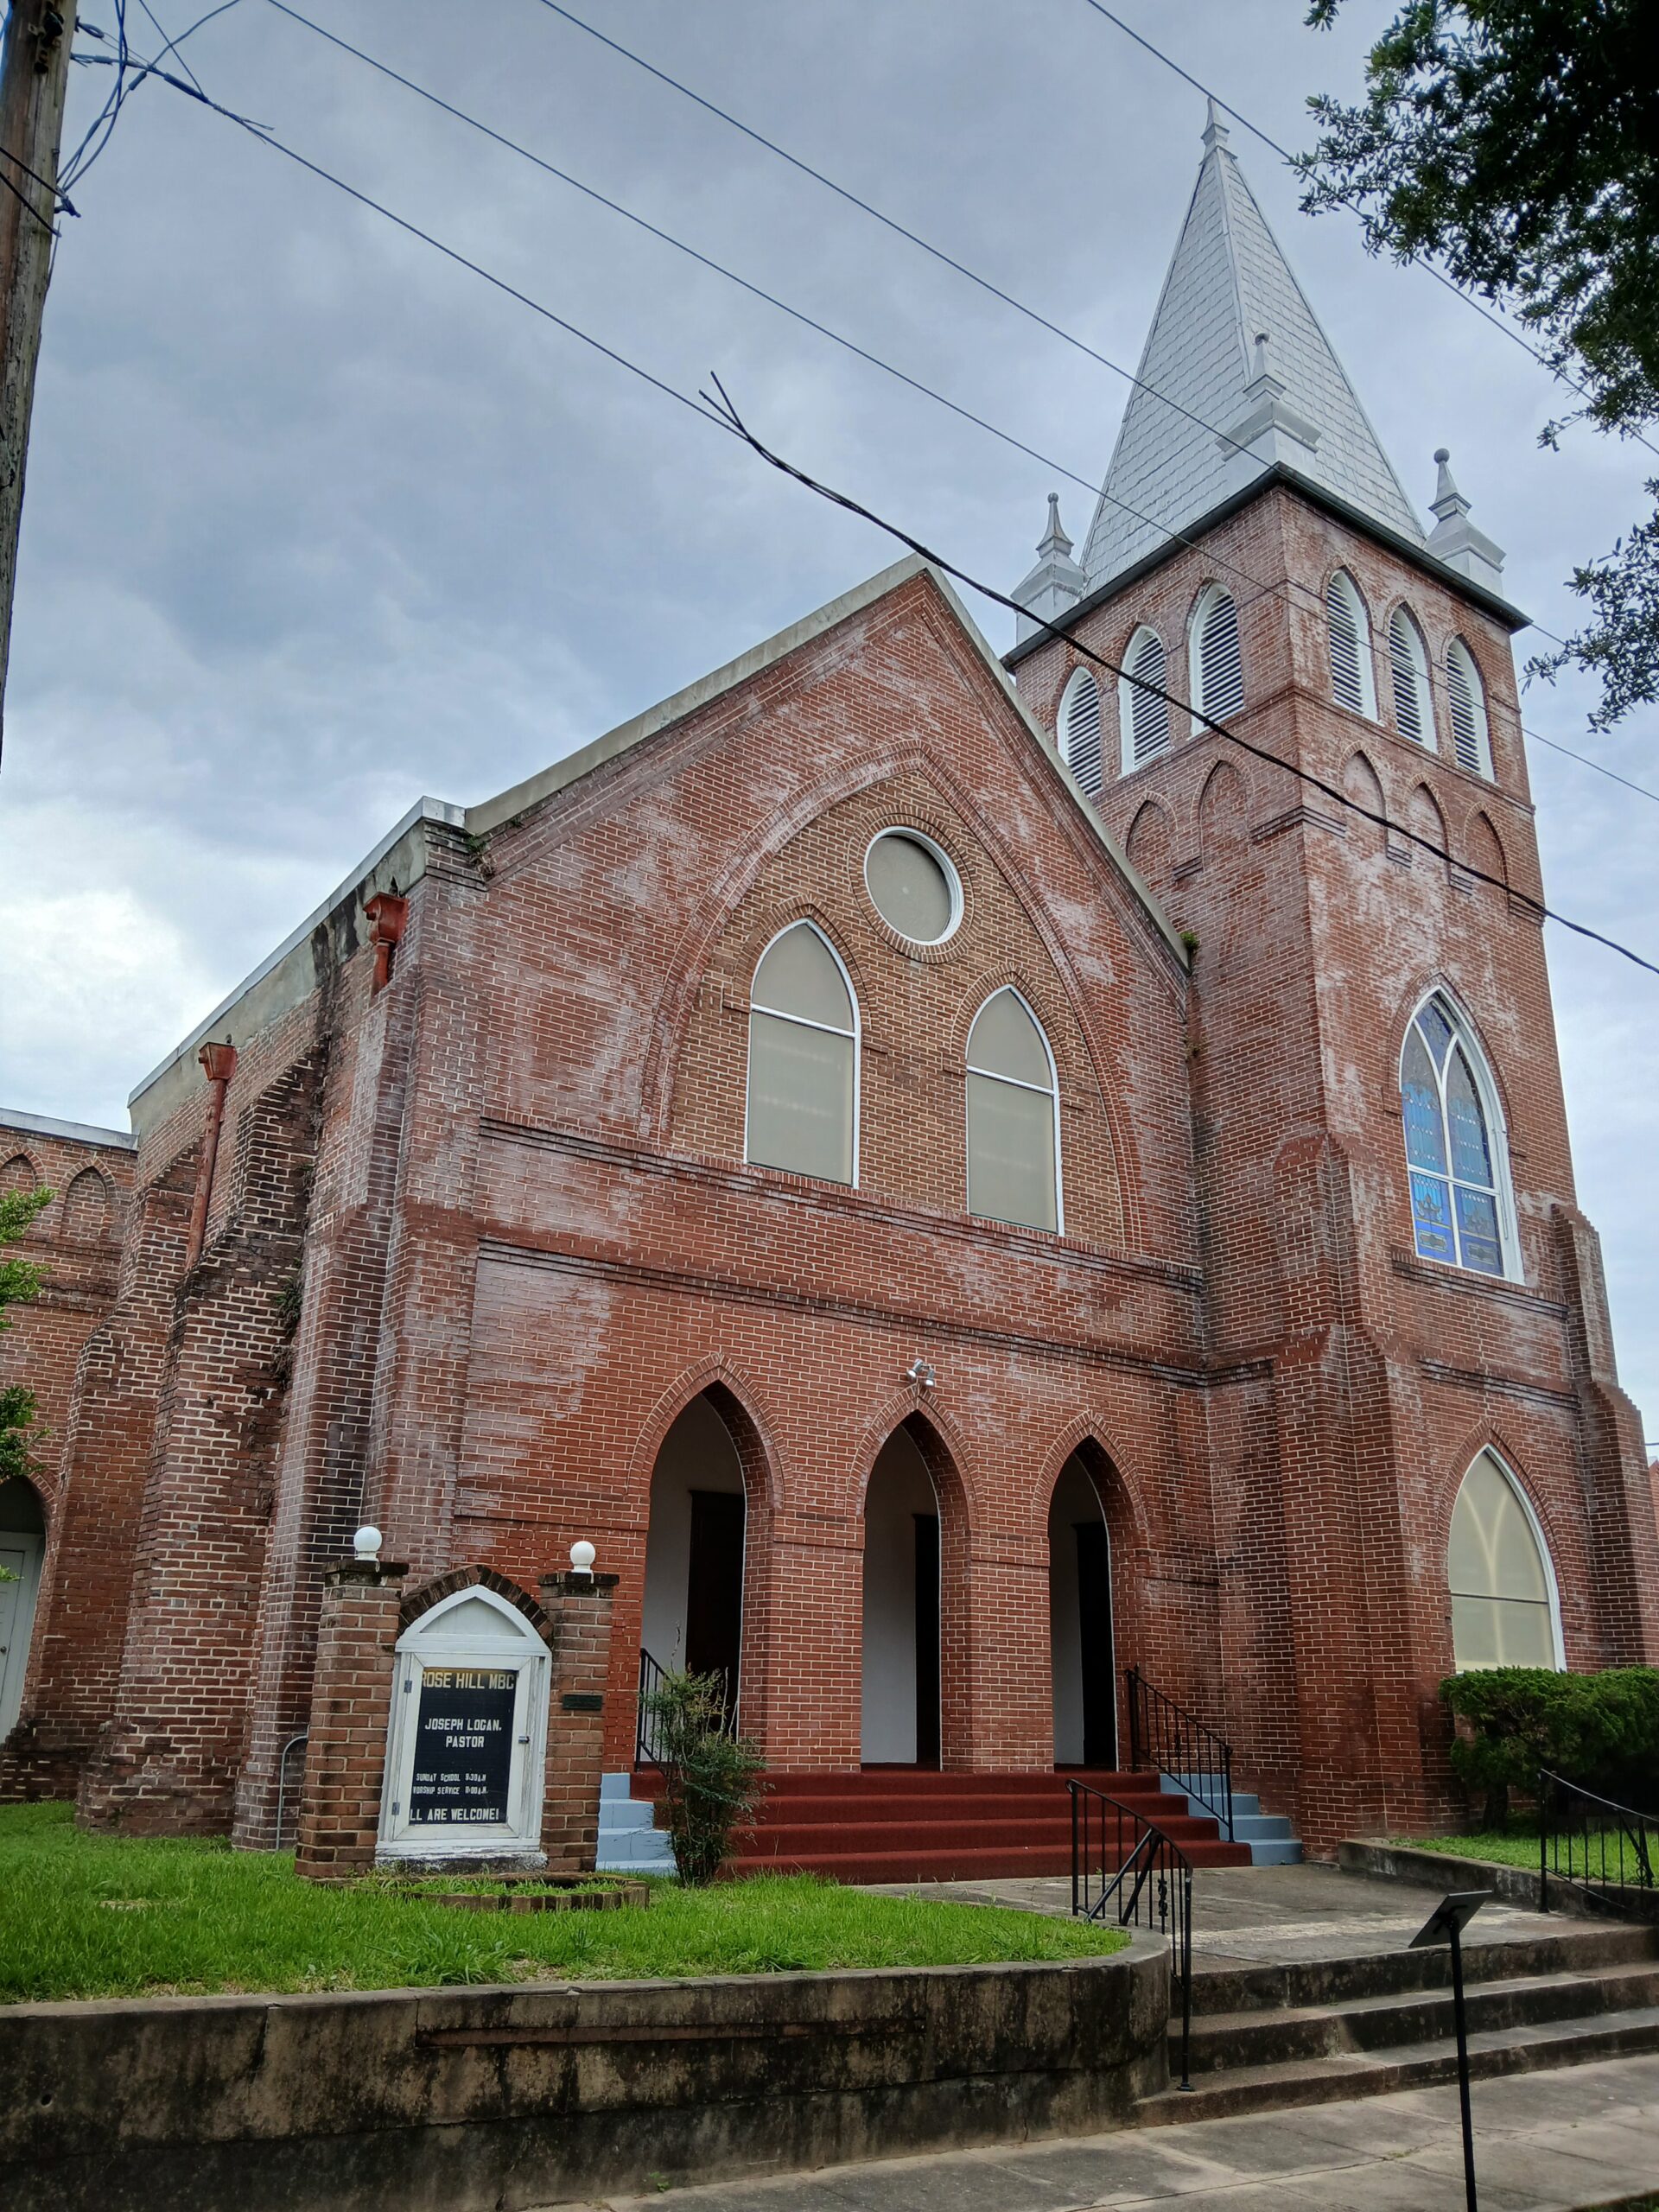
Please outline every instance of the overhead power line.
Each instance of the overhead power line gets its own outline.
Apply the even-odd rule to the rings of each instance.
[[[281,0],[269,0],[276,11],[480,135],[779,312],[1029,458],[1038,460],[1060,477],[1104,499],[1149,526],[1165,532],[1173,542],[1194,548],[1198,541],[1177,528],[1096,487],[1092,480],[1043,453],[1017,435],[957,402],[818,318],[747,277],[477,117]],[[1262,595],[1300,588],[1315,605],[1324,605],[1318,589],[1295,578],[1265,580],[1243,565],[1221,555],[1211,545],[1207,555],[1215,566],[1241,578]],[[1555,741],[1539,736],[1539,741],[1659,804],[1658,794]],[[807,172],[862,207],[867,204],[810,168]],[[1109,368],[1117,365],[1077,340],[1071,340]],[[1212,427],[1186,409],[1177,410],[1203,429]],[[1164,397],[1142,379],[1131,378],[1137,387]],[[594,33],[607,44],[615,44],[602,34]],[[771,149],[775,142],[763,139],[760,142]],[[793,162],[797,158],[784,152],[782,157]],[[916,234],[903,229],[902,234],[913,239]],[[1529,737],[1540,734],[1522,730]],[[687,95],[701,102],[701,95]]]
[[[1376,811],[1299,766],[1244,738],[1224,722],[1129,671],[1042,618],[1032,615],[1007,594],[984,582],[863,505],[805,474],[766,448],[744,424],[716,378],[719,404],[701,394],[694,398],[476,261],[287,144],[270,130],[209,99],[180,77],[138,66],[237,126],[254,139],[477,276],[704,422],[740,439],[770,466],[830,502],[864,519],[989,601],[1033,620],[1052,638],[1067,642],[1079,655],[1180,709],[1243,751],[1321,792],[1335,804],[1414,844],[1468,877],[1496,887],[1537,915],[1605,947],[1657,976],[1659,966],[1627,946],[1557,912],[1500,878],[1454,857],[1449,849]]]
[[[747,277],[559,166],[281,0],[269,0],[276,11],[531,165],[779,312],[1055,474],[1180,543],[1192,547],[1198,542],[1165,521],[1103,491],[1092,480],[810,314]],[[1211,550],[1214,562],[1263,594],[1307,588],[1298,578],[1269,582]]]
[[[1359,802],[1300,766],[1244,737],[1224,722],[1159,686],[1131,673],[1124,665],[1083,644],[1076,636],[1024,608],[1008,594],[979,579],[863,504],[805,473],[766,446],[747,426],[715,376],[716,399],[700,395],[711,408],[722,407],[730,428],[769,466],[831,504],[865,520],[972,591],[1027,618],[1086,660],[1189,715],[1206,728],[1261,762],[1284,772],[1339,806],[1430,854],[1471,879],[1492,886],[1535,913],[1617,952],[1658,977],[1659,964],[1586,925],[1576,923],[1499,877],[1455,858],[1445,847]]]
[[[1129,671],[944,557],[871,509],[805,474],[766,448],[742,422],[716,377],[719,404],[701,393],[695,398],[480,264],[285,143],[269,129],[214,101],[181,78],[137,61],[135,71],[158,79],[243,130],[251,137],[471,273],[709,424],[740,439],[770,466],[825,499],[869,523],[987,600],[1027,619],[1094,664],[1158,696],[1245,752],[1319,791],[1332,803],[1427,851],[1469,878],[1495,887],[1536,914],[1615,952],[1657,976],[1659,966],[1618,941],[1564,915],[1499,878],[1454,857],[1447,849],[1376,812],[1297,765],[1248,740],[1213,716]]]
[[[1084,0],[1086,4],[1184,81],[1213,102],[1292,168],[1300,171],[1299,157],[1185,68],[1160,48],[1104,4],[1104,0]],[[1527,353],[1558,381],[1586,400],[1592,397],[1586,388],[1535,346],[1506,319],[1495,312],[1427,257],[1414,252],[1405,257],[1411,264],[1423,270]],[[1657,454],[1659,447],[1638,431],[1629,434]]]

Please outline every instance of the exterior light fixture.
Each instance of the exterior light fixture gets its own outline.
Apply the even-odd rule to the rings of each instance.
[[[374,1526],[366,1524],[359,1528],[353,1537],[353,1554],[359,1561],[378,1561],[383,1540],[381,1531]]]
[[[594,1544],[586,1540],[579,1540],[570,1547],[569,1554],[573,1572],[579,1576],[591,1577],[596,1555]]]
[[[932,1389],[937,1380],[935,1371],[930,1363],[918,1357],[905,1371],[906,1380],[918,1389],[924,1391]]]

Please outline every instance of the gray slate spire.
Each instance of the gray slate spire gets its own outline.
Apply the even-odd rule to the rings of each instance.
[[[1086,545],[1084,562],[1090,590],[1103,586],[1278,461],[1287,465],[1413,543],[1423,543],[1422,528],[1350,383],[1294,277],[1230,149],[1228,131],[1211,102],[1195,192],[1166,276]]]

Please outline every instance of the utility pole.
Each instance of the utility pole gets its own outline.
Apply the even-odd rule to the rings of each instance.
[[[43,311],[56,232],[57,174],[73,25],[73,0],[67,0],[67,16],[47,0],[11,0],[0,58],[0,737],[3,732],[3,696],[9,661],[16,558],[28,447]]]

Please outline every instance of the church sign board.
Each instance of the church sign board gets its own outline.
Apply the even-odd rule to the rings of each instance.
[[[539,1633],[518,1609],[486,1587],[475,1586],[454,1594],[421,1617],[398,1641],[377,1858],[381,1861],[478,1859],[528,1866],[542,1864],[541,1822],[548,1713],[550,1652]]]

